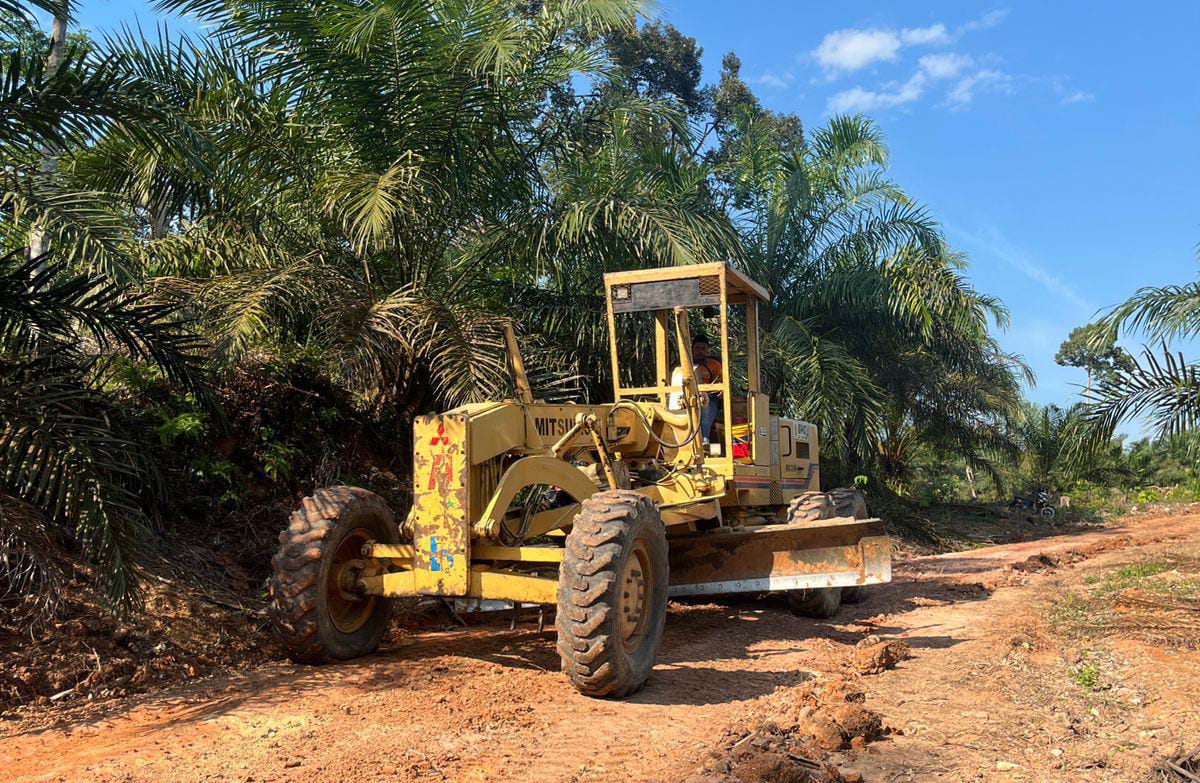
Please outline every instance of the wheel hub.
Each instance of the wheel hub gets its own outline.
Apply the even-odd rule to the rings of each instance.
[[[330,619],[335,627],[343,633],[353,633],[362,627],[369,619],[375,607],[376,597],[364,595],[357,590],[357,583],[364,565],[361,555],[363,545],[374,538],[366,528],[356,528],[345,535],[339,543],[332,559],[326,580],[327,602]]]
[[[627,559],[618,582],[618,616],[622,641],[627,652],[632,652],[639,647],[645,634],[647,598],[652,588],[648,554],[643,544],[639,540]]]

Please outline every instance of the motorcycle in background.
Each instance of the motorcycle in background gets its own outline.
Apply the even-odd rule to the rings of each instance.
[[[1044,491],[1037,491],[1029,495],[1013,497],[1008,506],[1010,512],[1019,511],[1037,515],[1048,522],[1054,519],[1056,513],[1050,494]]]

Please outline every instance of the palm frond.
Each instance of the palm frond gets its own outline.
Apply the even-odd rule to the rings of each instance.
[[[1161,358],[1148,348],[1144,350],[1140,361],[1134,357],[1132,369],[1106,375],[1096,386],[1088,411],[1089,419],[1100,432],[1111,434],[1119,423],[1145,417],[1164,439],[1200,427],[1200,367],[1186,362],[1182,354],[1169,352],[1164,344],[1161,348]]]
[[[1161,287],[1148,287],[1138,290],[1129,300],[1114,308],[1099,321],[1100,326],[1114,333],[1123,327],[1128,331],[1141,333],[1151,340],[1158,341],[1177,338],[1186,339],[1200,334],[1200,281],[1187,284]]]
[[[173,307],[153,302],[148,296],[99,277],[66,274],[61,264],[50,264],[41,258],[23,261],[16,252],[0,259],[0,345],[25,354],[57,351],[64,347],[79,351],[81,341],[89,344],[84,350],[93,354],[117,352],[161,369],[171,381],[202,397],[207,391],[200,343]]]
[[[132,606],[138,599],[138,572],[136,561],[147,521],[136,488],[143,484],[146,467],[138,446],[110,424],[117,414],[106,397],[90,388],[86,378],[89,370],[50,356],[29,360],[0,360],[0,485],[23,500],[45,510],[50,517],[71,529],[82,553],[99,565],[98,574],[103,592],[118,605]]]

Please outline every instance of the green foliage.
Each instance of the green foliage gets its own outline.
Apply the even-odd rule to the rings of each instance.
[[[170,445],[181,439],[196,440],[205,429],[205,420],[201,414],[193,412],[185,412],[171,417],[165,420],[158,426],[157,430],[163,445]]]
[[[700,86],[702,67],[700,59],[704,48],[697,46],[696,39],[685,36],[674,27],[661,21],[654,21],[639,28],[619,27],[606,35],[605,48],[620,71],[617,81],[640,96],[656,99],[672,98],[679,101],[686,110],[695,113],[703,110],[706,97]]]
[[[1081,625],[1088,621],[1090,609],[1085,599],[1073,593],[1067,593],[1064,597],[1055,603],[1051,609],[1050,618],[1053,623],[1059,624]]]
[[[260,457],[263,473],[274,482],[285,482],[292,478],[292,463],[300,456],[301,450],[279,440],[276,431],[270,427],[263,427],[260,432],[261,445]]]
[[[1200,428],[1200,366],[1188,363],[1182,355],[1168,351],[1164,345],[1161,358],[1147,348],[1143,353],[1141,361],[1134,359],[1132,369],[1106,376],[1097,387],[1091,414],[1099,433],[1112,432],[1119,422],[1145,417],[1162,437],[1183,435]]]
[[[1091,435],[1084,405],[1078,405],[1065,409],[1053,405],[1041,406],[1028,404],[1017,428],[1021,446],[1021,471],[1029,487],[1059,493],[1081,481],[1119,482],[1130,474],[1121,442],[1117,440],[1098,441]]]
[[[49,75],[29,24],[12,28],[0,68],[0,219],[10,254],[0,266],[0,355],[13,397],[0,403],[7,490],[47,509],[107,572],[113,597],[131,595],[136,547],[150,505],[139,487],[157,484],[150,451],[170,458],[198,492],[227,505],[303,485],[317,469],[310,433],[354,427],[359,417],[391,427],[399,444],[414,413],[512,394],[499,327],[506,318],[517,323],[536,394],[549,400],[606,398],[611,384],[601,276],[619,269],[728,260],[768,286],[774,301],[760,313],[764,382],[779,410],[818,423],[830,468],[880,492],[919,491],[932,502],[959,494],[977,470],[1000,486],[1002,464],[1017,453],[1021,360],[1001,352],[991,333],[1008,322],[1003,305],[971,287],[937,220],[888,175],[889,153],[879,127],[864,117],[836,117],[808,132],[798,117],[764,110],[728,53],[716,85],[701,85],[700,46],[667,23],[636,24],[649,8],[642,0],[525,4],[505,0],[343,3],[338,0],[160,0],[160,8],[190,14],[209,31],[204,39],[132,30],[71,48],[59,72]],[[256,400],[228,413],[237,434],[222,443],[224,420],[206,391],[209,372],[228,384],[250,365],[258,378],[278,382],[298,367],[322,380],[324,392],[291,421]],[[617,342],[632,368],[652,368],[644,333],[633,321],[619,326]],[[30,229],[45,230],[51,256],[25,264],[19,257]],[[1060,454],[1037,469],[1070,481]],[[139,397],[140,433],[118,403]],[[22,5],[0,1],[0,8],[57,8],[51,0]],[[929,521],[909,508],[912,529],[926,530]]]
[[[1178,436],[1164,438],[1142,439],[1132,444],[1128,450],[1128,461],[1134,477],[1132,485],[1174,486],[1195,483],[1200,477],[1200,431],[1194,431]]]
[[[110,599],[128,606],[136,599],[136,560],[142,531],[146,524],[147,489],[158,485],[159,478],[145,448],[139,444],[116,395],[110,389],[110,359],[136,357],[200,396],[206,394],[193,337],[171,309],[151,302],[122,285],[91,276],[70,274],[59,264],[37,259],[23,263],[13,253],[0,259],[0,488],[44,510],[54,522],[72,533],[84,554],[101,566],[101,584]]]
[[[934,504],[940,504],[952,501],[960,497],[961,489],[956,479],[950,475],[922,485],[917,500],[922,507],[928,507]]]
[[[235,508],[244,506],[249,496],[249,491],[246,473],[239,465],[224,457],[206,450],[193,458],[188,464],[189,487],[194,489],[202,487],[214,492],[221,505]]]
[[[1141,289],[1126,302],[1114,308],[1090,329],[1092,347],[1098,348],[1113,344],[1121,331],[1140,333],[1151,342],[1158,342],[1161,346],[1158,353],[1145,346],[1141,359],[1106,376],[1098,388],[1089,413],[1098,433],[1110,434],[1121,421],[1143,418],[1155,426],[1161,438],[1182,435],[1200,428],[1200,367],[1185,360],[1182,354],[1169,352],[1166,342],[1173,339],[1187,340],[1200,334],[1200,281],[1190,284]],[[1200,462],[1200,452],[1195,452],[1192,459]]]
[[[1140,586],[1150,577],[1160,574],[1171,569],[1171,565],[1165,562],[1157,561],[1146,561],[1120,567],[1109,572],[1105,576],[1102,583],[1095,592],[1102,595]]]
[[[17,51],[25,58],[44,58],[49,49],[50,37],[46,32],[37,26],[36,18],[18,13],[0,18],[0,56],[7,56]],[[73,31],[68,33],[66,47],[88,54],[95,45],[87,31],[77,32]],[[4,4],[0,2],[0,11],[4,10]]]
[[[1087,372],[1089,389],[1094,378],[1105,378],[1119,372],[1127,373],[1134,369],[1134,361],[1124,349],[1116,345],[1116,335],[1112,333],[1094,336],[1092,328],[1084,326],[1073,329],[1067,339],[1061,345],[1055,357],[1055,362],[1061,366],[1084,368]]]
[[[46,1],[27,3],[0,2],[5,22],[0,31],[0,313],[0,491],[41,510],[53,527],[99,567],[99,586],[112,602],[127,607],[136,602],[137,557],[150,506],[162,498],[161,481],[139,427],[120,399],[123,379],[135,364],[204,399],[206,392],[199,342],[174,307],[155,300],[127,282],[132,275],[129,244],[136,234],[117,197],[78,185],[57,166],[101,136],[170,151],[189,141],[189,134],[145,82],[131,74],[124,61],[98,49],[86,36],[73,35],[56,70],[47,66],[48,39],[33,25],[32,8],[68,19],[73,4]],[[25,533],[38,526],[11,526],[9,520],[28,516],[6,516],[3,535],[12,551],[45,552]],[[27,259],[26,240],[32,231],[46,237],[51,251],[43,257]],[[5,558],[0,580],[12,583],[15,565],[29,560]]]
[[[1080,687],[1087,691],[1094,692],[1103,689],[1104,685],[1104,681],[1102,672],[1099,666],[1095,661],[1079,665],[1073,670],[1073,679]]]

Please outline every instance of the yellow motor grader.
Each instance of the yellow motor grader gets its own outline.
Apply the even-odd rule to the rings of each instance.
[[[768,291],[724,263],[608,274],[604,277],[614,392],[612,404],[552,404],[534,399],[512,327],[504,329],[516,399],[467,405],[414,421],[413,506],[400,524],[379,496],[360,488],[341,486],[318,490],[291,517],[273,561],[270,613],[275,629],[294,661],[319,663],[361,656],[376,649],[391,616],[393,598],[410,596],[554,606],[562,668],[577,690],[591,696],[620,697],[640,689],[656,661],[669,597],[785,591],[795,612],[829,617],[842,601],[856,601],[865,585],[890,581],[890,544],[880,520],[868,518],[865,503],[855,490],[820,491],[818,431],[809,423],[774,415],[760,385],[758,308]],[[701,378],[693,364],[690,318],[712,324],[724,370],[717,378]],[[627,367],[621,351],[634,355],[638,346],[618,344],[618,334],[647,335],[654,334],[653,357]]]

